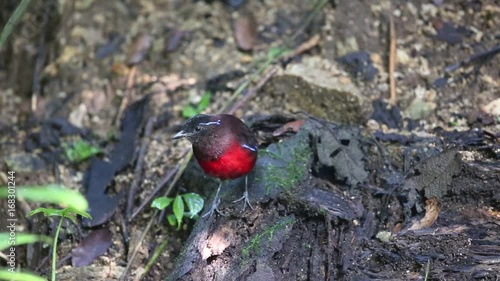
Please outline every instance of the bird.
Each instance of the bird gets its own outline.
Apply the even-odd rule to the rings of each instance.
[[[185,122],[182,126],[180,131],[171,138],[176,139],[185,138],[191,142],[194,156],[202,169],[208,175],[219,179],[219,185],[210,210],[203,217],[209,216],[215,211],[220,214],[218,207],[220,202],[219,195],[222,184],[222,180],[227,180],[239,178],[245,176],[245,191],[242,197],[232,203],[234,203],[244,200],[243,207],[244,212],[246,205],[253,209],[248,198],[248,179],[247,175],[253,170],[257,159],[258,151],[258,141],[254,134],[244,122],[235,116],[228,114],[198,114]]]

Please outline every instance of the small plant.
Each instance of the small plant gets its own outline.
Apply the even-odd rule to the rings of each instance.
[[[38,242],[51,243],[50,237],[41,235],[37,235],[26,233],[16,233],[15,238],[14,238],[8,233],[0,233],[0,251],[3,251],[9,249],[9,254],[6,255],[7,259],[7,265],[9,265],[9,269],[0,269],[0,280],[12,280],[35,281],[41,281],[45,279],[31,273],[25,272],[19,272],[13,271],[15,264],[15,246],[33,243]],[[9,263],[13,263],[12,265]]]
[[[267,59],[270,60],[274,60],[285,54],[290,51],[289,49],[282,47],[271,47],[268,51],[267,55]]]
[[[89,216],[85,211],[88,207],[88,203],[84,196],[77,192],[60,185],[52,184],[41,186],[20,186],[15,188],[15,193],[12,193],[13,188],[5,186],[0,187],[0,198],[8,198],[13,201],[17,198],[36,202],[58,204],[68,206],[65,210],[59,210],[40,208],[33,211],[28,216],[40,212],[67,217],[71,219],[76,219],[75,213],[84,216]],[[57,230],[56,236],[53,241],[47,236],[35,235],[27,233],[15,233],[15,239],[12,239],[12,233],[0,233],[0,251],[11,248],[14,248],[20,245],[38,242],[53,243],[52,280],[55,280],[55,265],[57,240],[62,220],[62,218]],[[45,278],[26,272],[13,272],[9,269],[0,269],[0,280],[12,280],[35,281],[46,280]],[[10,217],[15,216],[14,212],[8,214]]]
[[[203,209],[204,203],[204,199],[199,195],[195,193],[188,193],[186,194],[178,195],[174,198],[170,197],[161,197],[157,198],[152,202],[151,206],[156,208],[162,210],[169,206],[173,201],[173,214],[169,214],[167,217],[168,221],[171,226],[177,225],[177,229],[180,229],[181,222],[184,217],[188,217],[189,219],[193,219]],[[184,201],[186,204],[188,212],[185,212]]]
[[[47,184],[49,185],[37,186],[18,186],[15,190],[15,196],[27,200],[42,203],[51,203],[69,207],[79,211],[85,211],[88,207],[88,203],[84,196],[78,192],[57,184]],[[5,186],[0,188],[0,198],[7,198],[9,195],[9,188]]]
[[[67,143],[63,144],[64,150],[66,157],[70,162],[74,163],[78,163],[86,160],[94,155],[101,153],[103,151],[99,147],[91,145],[91,144],[84,140],[80,139],[72,143]]]
[[[86,218],[91,218],[90,214],[84,211],[74,209],[74,208],[69,207],[61,210],[57,209],[49,208],[38,208],[32,211],[28,215],[28,217],[38,213],[42,213],[46,216],[56,216],[60,217],[60,218],[52,244],[53,245],[52,254],[52,267],[51,280],[54,281],[56,280],[56,272],[57,250],[57,244],[61,227],[63,222],[64,218],[70,219],[73,223],[77,223],[76,214]]]
[[[211,97],[211,92],[207,91],[208,92],[205,92],[200,101],[195,107],[191,104],[186,105],[183,109],[182,115],[186,118],[190,118],[195,116],[203,111],[208,107]]]

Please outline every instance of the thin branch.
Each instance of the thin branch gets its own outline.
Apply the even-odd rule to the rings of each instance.
[[[186,148],[186,153],[184,157],[181,161],[179,165],[180,166],[178,172],[176,173],[174,178],[166,191],[165,190],[164,196],[168,196],[175,186],[182,175],[188,164],[193,154],[191,148]],[[161,221],[164,216],[165,212],[166,209],[163,209],[160,214],[158,218],[158,223]]]
[[[137,67],[133,66],[130,70],[130,71],[127,78],[127,88],[124,96],[120,104],[115,121],[115,126],[118,126],[121,119],[123,113],[125,109],[128,104],[134,90],[134,84],[135,76],[137,71]]]
[[[285,60],[295,57],[313,48],[319,44],[320,42],[321,37],[317,34],[315,35],[314,35],[308,40],[303,43],[292,52],[290,54],[286,55]]]
[[[235,111],[240,108],[257,93],[258,90],[263,87],[266,82],[277,72],[278,68],[276,66],[272,66],[267,73],[259,82],[255,87],[250,88],[246,95],[240,100],[236,103],[228,110],[228,114],[234,114]]]
[[[390,17],[390,39],[389,62],[389,71],[390,93],[390,103],[394,105],[397,101],[396,90],[396,83],[394,75],[395,70],[396,66],[396,34],[394,22],[392,15]]]
[[[179,169],[179,165],[173,169],[170,169],[167,173],[162,179],[156,186],[152,192],[143,200],[141,204],[132,214],[128,219],[129,222],[133,220],[143,209],[153,198],[159,191],[172,177]]]
[[[128,194],[126,213],[126,218],[130,219],[132,212],[134,200],[136,192],[139,187],[139,183],[141,182],[145,155],[147,151],[149,144],[150,140],[150,136],[153,130],[154,124],[156,121],[156,117],[151,117],[148,121],[146,125],[142,142],[138,155],[135,169],[134,174],[134,179],[129,189]]]
[[[487,61],[487,60],[492,58],[499,53],[500,53],[500,45],[496,45],[496,46],[492,48],[482,52],[475,54],[464,60],[452,65],[446,67],[444,71],[448,73],[451,72],[455,71],[460,68],[466,66],[470,65],[474,63],[481,63]]]
[[[149,220],[148,224],[142,233],[138,241],[139,241],[133,251],[131,256],[127,263],[126,267],[123,272],[119,279],[121,281],[122,281],[126,280],[127,274],[130,269],[131,265],[132,267],[132,262],[134,261],[136,256],[139,251],[141,245],[152,226],[154,222],[154,218],[158,212],[158,210],[155,210],[150,220]]]
[[[39,40],[37,52],[36,56],[36,60],[33,75],[32,88],[31,105],[31,109],[34,114],[37,110],[38,102],[38,98],[40,94],[41,85],[40,84],[43,68],[45,64],[46,56],[46,37],[48,21],[49,21],[48,14],[44,12],[42,16],[41,30]]]

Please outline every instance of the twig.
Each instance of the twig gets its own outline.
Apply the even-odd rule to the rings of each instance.
[[[171,183],[166,191],[165,190],[164,196],[168,196],[182,175],[188,164],[193,154],[191,148],[186,148],[186,153],[184,157],[181,161],[179,165],[179,169]],[[158,217],[157,223],[161,222],[161,221],[164,216],[166,209],[163,209]]]
[[[267,81],[277,72],[278,68],[276,66],[272,66],[267,73],[259,82],[255,87],[250,88],[246,95],[231,107],[228,112],[230,114],[234,114],[235,111],[241,107],[251,98],[255,95],[258,90],[260,90]]]
[[[478,53],[473,55],[466,59],[458,63],[449,66],[445,68],[445,72],[449,73],[454,71],[462,67],[478,62],[480,63],[492,58],[499,53],[500,53],[500,45],[498,45],[494,47],[483,52]]]
[[[140,248],[142,242],[149,231],[151,227],[155,221],[155,217],[159,214],[159,210],[155,209],[149,221],[147,226],[144,230],[139,240],[140,241],[133,250],[129,260],[128,259],[126,267],[124,270],[119,280],[124,280]],[[187,166],[192,155],[191,149],[189,147],[189,151],[184,157],[181,161],[179,170],[178,171],[168,189],[164,194],[168,195],[177,182],[180,177]],[[161,215],[158,217],[162,217]],[[188,151],[188,149],[185,150]]]
[[[389,67],[389,72],[390,94],[390,103],[394,105],[395,105],[397,101],[396,90],[396,84],[394,74],[395,69],[396,65],[396,34],[394,22],[392,15],[390,15],[390,34]]]
[[[115,121],[115,126],[119,126],[118,125],[121,119],[121,117],[128,103],[133,91],[133,86],[137,69],[137,67],[136,66],[132,66],[128,75],[127,80],[127,87],[126,92],[120,104]]]
[[[47,30],[48,18],[47,13],[43,13],[42,17],[41,29],[37,53],[36,58],[35,66],[33,76],[32,86],[31,109],[34,114],[37,110],[38,100],[40,93],[40,83],[42,70],[45,63],[46,55],[45,46],[46,41],[45,39]]]
[[[252,82],[261,74],[284,53],[282,51],[281,53],[275,54],[275,56],[269,58],[243,83],[237,88],[229,100],[226,104],[218,113],[223,113],[229,110],[230,105],[234,103],[234,102],[237,98],[248,86]]]
[[[169,170],[165,176],[162,179],[156,186],[153,191],[149,194],[147,198],[143,200],[141,204],[132,214],[128,219],[129,222],[133,220],[142,210],[151,200],[159,191],[172,177],[179,169],[179,165],[173,169]]]
[[[228,111],[229,114],[233,114],[236,110],[243,106],[250,98],[254,96],[257,91],[264,86],[264,85],[278,70],[277,66],[272,66],[267,72],[261,79],[256,86],[251,88],[245,96],[239,101],[232,106]],[[313,48],[319,44],[320,40],[320,35],[313,35],[310,39],[303,43],[293,51],[283,56],[282,60],[288,60],[301,54]]]
[[[330,0],[321,0],[316,3],[316,4],[313,11],[309,14],[303,22],[302,24],[292,36],[289,40],[285,41],[286,46],[287,45],[292,44],[295,39],[301,34],[317,15],[321,10],[329,1]]]
[[[148,224],[142,233],[138,241],[142,241],[138,243],[137,244],[133,251],[122,274],[119,279],[120,281],[124,281],[127,276],[128,271],[129,271],[133,261],[134,261],[137,254],[140,248],[142,242],[145,239],[146,235],[149,231],[154,222],[154,218],[158,212],[158,210],[155,210],[151,218],[148,223]]]
[[[162,242],[158,248],[156,248],[151,258],[148,262],[145,267],[141,277],[144,277],[149,271],[154,264],[154,263],[166,247],[168,245],[168,241],[169,241],[166,237]]]
[[[154,125],[156,121],[156,117],[151,117],[148,121],[146,125],[142,142],[138,155],[135,169],[134,174],[134,179],[129,189],[128,194],[126,213],[126,218],[130,219],[133,207],[134,200],[136,192],[139,186],[139,182],[141,182],[145,155],[149,145],[150,140],[150,136],[152,132]]]
[[[424,281],[427,281],[429,276],[430,270],[430,258],[428,258],[428,259],[425,272],[425,277]]]
[[[285,60],[295,57],[313,48],[319,44],[321,38],[318,34],[314,35],[308,40],[303,43],[292,52],[291,53],[286,55],[285,58]]]

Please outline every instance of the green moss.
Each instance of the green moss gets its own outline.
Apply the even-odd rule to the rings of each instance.
[[[295,219],[291,217],[287,217],[271,226],[259,233],[253,236],[247,244],[243,247],[242,252],[243,258],[245,259],[249,257],[250,253],[254,252],[255,253],[260,253],[260,249],[267,246],[267,245],[272,239],[275,232],[285,228],[295,223]]]
[[[288,143],[279,143],[274,147],[263,150],[260,151],[261,157],[267,157],[269,160],[267,165],[262,168],[263,173],[262,178],[258,178],[259,181],[264,182],[266,194],[268,194],[272,188],[283,188],[289,190],[297,186],[302,179],[306,176],[308,169],[308,163],[312,152],[304,137],[297,136],[298,140],[292,141]]]

